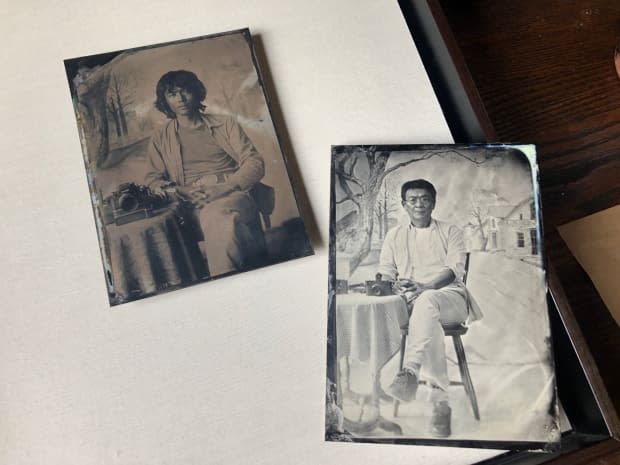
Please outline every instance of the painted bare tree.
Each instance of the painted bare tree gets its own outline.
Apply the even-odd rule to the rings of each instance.
[[[388,163],[392,152],[377,150],[375,146],[367,147],[354,147],[334,155],[334,167],[338,189],[337,193],[341,196],[335,200],[335,204],[342,204],[350,201],[353,205],[353,210],[345,216],[346,224],[337,225],[338,235],[338,249],[351,255],[350,268],[352,272],[358,267],[371,250],[375,222],[374,213],[378,196],[382,185],[387,176],[395,171],[408,165],[438,156],[457,155],[467,159],[475,164],[482,164],[493,156],[493,152],[482,148],[479,156],[473,156],[455,149],[423,150],[412,152],[410,158],[401,162],[392,164]]]
[[[79,116],[84,123],[85,131],[91,134],[87,139],[89,144],[87,152],[94,155],[88,163],[95,161],[98,166],[105,161],[109,152],[109,128],[107,116],[107,112],[106,97],[110,79],[108,73],[96,72],[89,80],[83,79],[76,83],[78,99]],[[88,70],[83,70],[84,76],[88,75]]]
[[[121,138],[122,134],[122,129],[119,117],[119,111],[115,99],[111,97],[108,101],[108,110],[112,117],[117,137]]]
[[[389,219],[397,216],[400,209],[400,194],[396,185],[389,185],[389,178],[386,178],[380,191],[377,200],[375,208],[375,221],[378,228],[377,235],[379,240],[383,240],[388,231],[390,226]]]
[[[489,238],[488,235],[489,210],[492,205],[506,205],[508,204],[507,200],[500,196],[495,192],[484,189],[477,189],[472,192],[471,210],[470,208],[471,223],[479,232],[481,240],[481,250],[485,251],[487,247]]]
[[[113,75],[110,80],[109,99],[108,108],[113,117],[115,124],[116,124],[117,134],[125,136],[128,135],[127,114],[127,107],[133,103],[133,99],[131,97],[131,85],[128,79],[129,78]]]

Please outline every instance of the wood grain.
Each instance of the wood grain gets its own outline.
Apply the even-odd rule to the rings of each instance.
[[[441,2],[500,141],[533,142],[538,145],[546,222],[548,226],[558,225],[620,203],[620,83],[614,67],[614,50],[620,36],[620,3],[616,1],[581,1],[551,0],[543,2],[520,1],[504,2],[489,1],[463,2],[456,0],[445,0]]]
[[[609,440],[587,447],[583,448],[570,454],[561,456],[546,463],[545,465],[618,465],[620,462],[620,447],[616,441]]]
[[[614,51],[620,39],[620,3],[616,0],[549,0],[545,1],[515,0],[510,2],[439,0],[441,6],[496,132],[497,141],[535,143],[538,149],[547,257],[560,287],[592,359],[585,361],[591,371],[599,371],[609,402],[601,404],[607,411],[620,412],[620,330],[602,302],[589,278],[571,254],[557,232],[557,226],[610,207],[620,203],[620,82],[614,67]],[[620,443],[611,440],[559,459],[551,463],[574,464],[596,463],[602,465],[620,463]],[[613,433],[618,437],[620,428],[616,413],[611,418]]]

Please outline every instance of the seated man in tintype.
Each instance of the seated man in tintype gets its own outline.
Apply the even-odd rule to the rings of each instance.
[[[451,433],[451,410],[448,399],[448,388],[449,384],[442,324],[457,324],[480,319],[482,314],[464,286],[463,281],[466,254],[461,230],[455,226],[431,217],[436,201],[436,189],[431,183],[423,179],[417,179],[403,184],[401,191],[402,204],[409,217],[409,221],[390,230],[385,239],[380,256],[379,273],[391,279],[397,279],[394,287],[397,292],[405,297],[411,309],[409,324],[409,336],[403,369],[396,376],[389,389],[390,394],[401,401],[406,402],[415,399],[421,367],[425,367],[432,389],[433,410],[430,427],[431,434],[438,437],[448,437]]]
[[[148,170],[145,183],[156,193],[173,185],[181,195],[189,197],[195,205],[194,213],[204,236],[204,252],[207,258],[210,275],[215,276],[258,266],[264,256],[265,244],[257,207],[248,192],[264,175],[264,161],[240,126],[232,117],[209,114],[202,103],[207,93],[205,86],[191,71],[180,70],[167,72],[160,79],[156,87],[156,107],[170,119],[165,125],[152,136],[147,156]]]

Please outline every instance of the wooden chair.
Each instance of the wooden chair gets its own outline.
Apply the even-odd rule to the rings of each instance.
[[[262,183],[258,183],[250,190],[250,194],[254,199],[263,222],[264,228],[267,229],[271,228],[271,224],[270,217],[273,212],[275,205],[275,192],[273,187]]]
[[[476,396],[473,384],[471,378],[461,337],[468,332],[468,328],[463,324],[454,324],[452,325],[442,325],[443,330],[446,337],[452,337],[461,377],[461,381],[450,381],[450,386],[454,385],[463,386],[471,404],[473,413],[476,420],[480,420],[479,410]],[[409,330],[408,323],[401,327],[401,339],[400,350],[399,371],[403,369],[406,341]],[[470,254],[466,253],[465,272],[462,283],[466,284],[467,274],[468,274]],[[394,399],[394,417],[398,416],[398,410],[400,402]],[[425,380],[419,380],[419,384],[423,385],[427,384]]]

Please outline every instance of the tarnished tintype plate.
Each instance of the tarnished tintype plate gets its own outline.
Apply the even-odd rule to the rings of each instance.
[[[114,305],[166,291],[307,255],[313,253],[299,211],[271,115],[249,30],[245,29],[225,33],[133,49],[66,60],[65,64],[74,105],[98,232],[110,302]]]
[[[535,148],[529,145],[413,146],[336,146],[332,148],[328,339],[328,365],[326,439],[336,441],[387,442],[523,450],[552,451],[558,448],[560,432],[542,245],[541,218]]]

